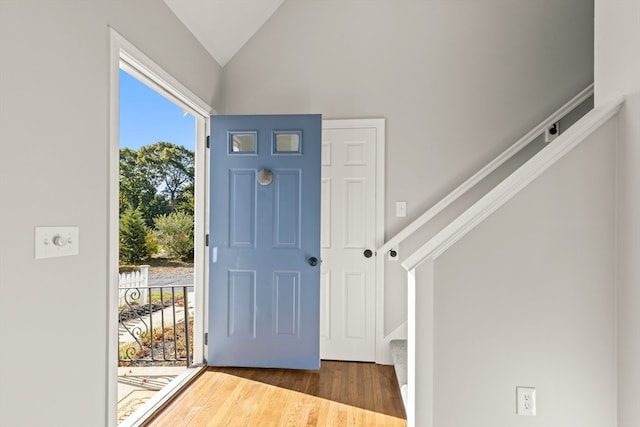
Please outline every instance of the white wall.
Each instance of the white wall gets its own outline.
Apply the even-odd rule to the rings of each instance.
[[[2,241],[0,248],[0,279],[2,344],[0,354],[0,425],[15,427],[88,427],[105,425],[106,416],[108,191],[108,142],[109,24],[182,83],[215,107],[219,104],[219,67],[161,0],[126,0],[58,1],[2,0],[0,5],[0,170]],[[34,261],[33,234],[35,225],[76,225],[80,227],[80,256]]]
[[[640,367],[637,363],[640,359],[640,273],[640,177],[640,123],[637,119],[640,115],[640,93],[627,96],[625,105],[620,113],[620,123],[618,133],[618,180],[619,184],[618,191],[618,322],[618,407],[619,427],[634,427],[640,425]]]
[[[612,119],[580,145],[436,260],[434,266],[434,427],[515,426],[605,427],[616,425],[616,353],[615,250],[616,120]],[[537,388],[537,417],[515,416],[515,386],[532,386]]]
[[[640,0],[595,0],[595,78],[596,86],[595,91],[596,105],[602,105],[614,97],[636,92],[640,90],[640,41]]]
[[[509,0],[463,1],[340,1],[336,0],[308,1],[288,0],[223,69],[225,112],[230,114],[308,112],[321,113],[327,118],[382,117],[387,118],[386,233],[389,238],[591,82],[593,77],[593,0],[516,1]],[[406,319],[406,289],[399,264],[394,262],[387,277],[385,328],[388,333]],[[394,218],[394,205],[397,200],[408,201],[408,217]]]
[[[637,119],[640,115],[640,42],[640,0],[595,0],[595,66],[596,104],[601,105],[618,96],[626,96],[626,103],[621,112],[617,139],[619,148],[618,163],[618,357],[618,427],[634,427],[640,425],[640,367],[637,362],[640,358],[640,267],[638,260],[640,256],[640,167],[640,126]]]

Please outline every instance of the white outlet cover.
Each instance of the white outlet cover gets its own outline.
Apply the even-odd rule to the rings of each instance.
[[[536,414],[536,389],[533,387],[516,387],[516,415],[535,416]]]
[[[35,259],[49,258],[75,255],[79,255],[79,227],[53,226],[55,227],[35,227],[34,238],[34,245]]]

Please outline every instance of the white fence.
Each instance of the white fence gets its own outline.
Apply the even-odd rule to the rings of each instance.
[[[121,273],[119,276],[119,306],[125,304],[125,294],[129,288],[137,288],[140,293],[139,304],[143,305],[147,304],[148,289],[141,289],[144,288],[148,288],[148,275],[149,265],[140,265],[140,271],[138,271],[127,273]],[[129,291],[130,293],[135,291]]]

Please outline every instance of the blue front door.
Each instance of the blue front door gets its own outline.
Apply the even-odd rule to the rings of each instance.
[[[319,369],[320,193],[321,165],[321,115],[270,115],[266,116],[215,116],[211,117],[210,230],[210,256],[208,350],[208,365],[310,369]]]

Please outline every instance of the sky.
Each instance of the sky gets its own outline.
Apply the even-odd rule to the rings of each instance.
[[[124,71],[120,69],[120,148],[129,148],[137,150],[142,146],[164,141],[183,146],[194,151],[195,139],[195,119],[190,113],[183,117],[183,110]]]

